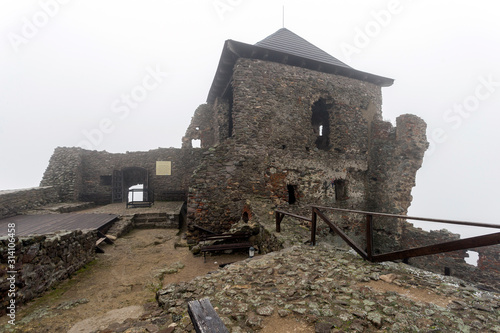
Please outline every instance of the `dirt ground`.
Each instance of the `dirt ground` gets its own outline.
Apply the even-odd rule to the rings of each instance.
[[[142,313],[144,304],[151,302],[155,304],[155,292],[166,284],[190,280],[195,277],[218,269],[219,264],[237,261],[247,257],[243,255],[227,255],[208,257],[205,264],[202,257],[194,257],[186,247],[174,247],[175,243],[180,241],[177,230],[161,229],[148,229],[144,230],[134,230],[125,236],[116,240],[114,245],[105,245],[105,254],[98,254],[97,259],[70,279],[62,283],[58,287],[20,308],[17,314],[15,332],[66,332],[77,333],[90,332],[114,322],[119,322],[129,318],[138,318]],[[1,317],[0,327],[6,328],[7,317]]]

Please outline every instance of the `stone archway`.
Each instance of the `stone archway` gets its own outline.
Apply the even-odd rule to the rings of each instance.
[[[125,202],[127,199],[128,189],[135,185],[143,185],[143,189],[144,197],[141,199],[144,201],[148,201],[149,177],[148,170],[140,167],[127,167],[120,170],[113,170],[112,188],[112,203]]]

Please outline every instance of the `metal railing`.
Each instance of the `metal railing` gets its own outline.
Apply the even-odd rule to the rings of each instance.
[[[364,259],[369,261],[376,262],[389,261],[421,256],[429,255],[492,245],[500,244],[500,232],[491,234],[446,242],[414,248],[381,254],[374,255],[373,246],[373,217],[386,217],[402,219],[451,224],[466,226],[500,229],[500,225],[439,219],[430,218],[414,217],[403,215],[370,212],[312,205],[311,207],[312,213],[311,218],[297,215],[280,210],[276,210],[276,232],[281,232],[281,223],[285,215],[288,216],[311,222],[311,244],[316,245],[316,233],[318,216],[323,221]],[[331,221],[322,210],[344,213],[351,213],[366,215],[366,249],[364,249],[354,241]]]

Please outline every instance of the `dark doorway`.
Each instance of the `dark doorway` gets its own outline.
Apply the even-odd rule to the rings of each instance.
[[[249,219],[249,215],[248,212],[244,212],[242,216],[242,220],[246,223],[248,223]]]
[[[336,200],[346,200],[348,199],[347,192],[347,187],[346,180],[342,179],[338,179],[334,181],[335,187],[335,196]]]
[[[291,204],[295,204],[296,202],[296,186],[294,185],[287,185],[288,195],[288,203]]]

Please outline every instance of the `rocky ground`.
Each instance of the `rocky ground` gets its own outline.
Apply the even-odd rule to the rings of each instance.
[[[302,323],[302,332],[377,332],[381,331],[402,332],[500,332],[500,295],[481,291],[456,279],[440,276],[405,265],[392,263],[378,264],[367,263],[356,255],[323,244],[316,247],[298,246],[253,259],[248,259],[229,266],[218,272],[197,278],[190,282],[170,285],[157,292],[158,301],[164,310],[155,310],[133,324],[139,327],[146,323],[161,322],[163,326],[176,325],[176,332],[193,331],[192,325],[187,314],[186,301],[208,297],[223,321],[231,332],[243,332],[266,331],[270,322],[274,321],[276,327],[284,327],[279,324]],[[279,329],[274,332],[287,332]],[[132,332],[148,332],[139,330]]]
[[[458,279],[434,274],[400,263],[387,263],[377,264],[364,261],[356,254],[340,247],[329,239],[327,233],[315,247],[304,244],[309,234],[307,227],[293,220],[285,220],[281,234],[273,233],[272,211],[263,204],[259,216],[270,216],[259,221],[266,229],[286,249],[233,263],[218,270],[218,263],[234,261],[245,257],[210,257],[205,264],[202,258],[193,256],[182,244],[182,237],[171,230],[137,230],[116,241],[93,267],[75,277],[76,281],[55,294],[48,294],[45,301],[26,306],[20,315],[20,326],[6,330],[12,332],[89,332],[110,333],[115,332],[138,333],[195,332],[187,311],[187,302],[208,297],[230,332],[500,332],[500,294],[483,291]]]
[[[304,245],[294,246],[281,251],[237,262],[206,274],[200,269],[200,276],[193,279],[177,278],[177,282],[168,284],[156,293],[158,303],[146,301],[147,293],[133,302],[123,303],[121,308],[108,312],[106,317],[95,317],[99,328],[88,330],[89,322],[84,322],[82,330],[72,328],[72,332],[124,332],[131,333],[162,332],[194,332],[193,327],[187,312],[187,301],[208,297],[230,332],[474,332],[500,332],[500,294],[485,292],[454,278],[437,275],[402,264],[391,263],[377,264],[368,263],[353,253],[323,243],[315,247]],[[77,312],[85,305],[65,303],[59,298],[57,307],[47,308],[51,312],[62,311],[65,304]],[[65,330],[47,330],[35,325],[29,332],[65,332]],[[207,261],[211,264],[220,257],[212,257]],[[113,286],[109,285],[105,293],[112,293]],[[201,268],[203,260],[196,257]],[[133,242],[133,236],[123,241]],[[106,312],[101,308],[96,310],[102,313]]]

